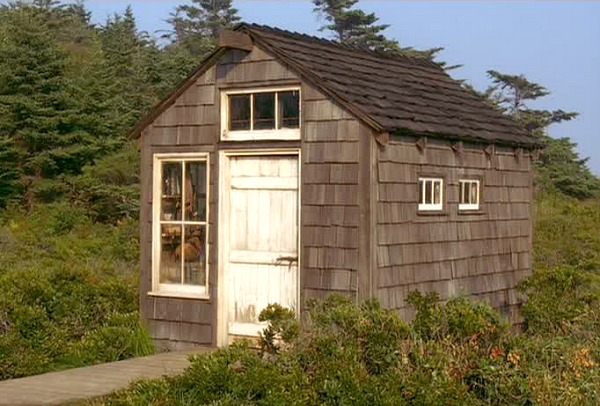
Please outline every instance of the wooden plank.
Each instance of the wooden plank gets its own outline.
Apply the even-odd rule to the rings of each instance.
[[[234,84],[243,83],[253,83],[278,80],[298,80],[297,76],[292,72],[276,61],[256,61],[230,64],[217,64],[216,78],[218,83]]]
[[[323,247],[346,248],[358,248],[359,241],[359,234],[358,227],[323,226],[305,225],[305,235],[303,241],[304,246],[311,247]]]
[[[215,105],[216,101],[216,93],[214,84],[197,84],[190,87],[175,101],[175,106],[194,106],[211,105]]]
[[[344,184],[340,185],[322,184],[311,184],[303,186],[303,193],[302,198],[303,204],[310,205],[351,205],[358,206],[358,185],[348,185]]]
[[[358,142],[312,142],[303,144],[303,162],[308,163],[357,163],[359,160],[359,146]]]
[[[359,208],[356,206],[331,206],[309,205],[304,205],[302,209],[302,221],[305,226],[313,225],[318,226],[328,226],[332,225],[352,227],[358,227],[359,223]]]
[[[303,82],[301,90],[302,104],[309,101],[322,100],[328,100],[328,98],[316,89],[309,85]]]
[[[359,248],[358,255],[358,274],[357,301],[364,301],[374,297],[374,281],[376,270],[373,266],[372,256],[376,238],[375,219],[375,197],[372,192],[375,190],[375,177],[376,159],[374,139],[371,133],[363,127],[363,133],[360,138],[358,187],[360,220],[358,244]],[[341,169],[339,173],[344,173]]]
[[[358,121],[354,119],[343,119],[327,121],[309,121],[305,119],[301,128],[303,133],[302,138],[307,141],[313,142],[324,141],[356,141],[359,139],[360,125]]]
[[[347,119],[354,119],[353,115],[335,104],[329,100],[307,100],[302,107],[304,110],[304,118],[308,121],[321,121]]]
[[[470,258],[483,255],[491,255],[504,254],[512,252],[526,252],[531,249],[528,236],[522,236],[520,237],[514,237],[464,241],[444,242],[380,246],[377,248],[378,254],[378,263],[380,267],[385,267],[395,265],[405,265],[419,263],[432,263],[447,260],[454,260],[466,258]]]
[[[229,48],[233,49],[246,51],[249,52],[253,50],[253,42],[250,36],[247,34],[230,30],[222,30],[219,32],[218,43],[219,47]]]

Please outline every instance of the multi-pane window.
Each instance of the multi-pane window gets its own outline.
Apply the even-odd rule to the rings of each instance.
[[[419,202],[418,209],[425,211],[438,211],[443,209],[443,178],[429,178],[421,177],[419,180]]]
[[[227,109],[222,112],[223,117],[224,139],[239,139],[235,133],[251,132],[255,135],[243,138],[260,138],[261,134],[284,138],[299,138],[300,114],[300,93],[298,89],[286,89],[284,90],[244,92],[231,92],[224,95],[224,99]],[[275,130],[279,135],[273,134]]]
[[[155,156],[154,201],[154,225],[155,229],[153,261],[154,277],[154,290],[163,292],[206,294],[208,271],[207,266],[208,204],[208,156],[198,156],[181,158]]]
[[[459,210],[478,210],[480,206],[480,181],[468,179],[468,180],[459,180],[460,187]]]

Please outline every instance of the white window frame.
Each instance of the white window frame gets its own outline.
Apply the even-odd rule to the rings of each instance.
[[[278,113],[279,107],[279,98],[275,96],[275,129],[259,130],[252,129],[253,125],[254,111],[254,99],[252,95],[260,93],[266,93],[296,91],[301,95],[299,86],[290,86],[286,87],[253,88],[233,90],[222,90],[221,95],[221,140],[226,141],[266,140],[299,140],[301,132],[301,96],[299,99],[299,124],[298,128],[288,129],[278,129],[279,123],[279,117]],[[229,125],[229,101],[228,99],[230,95],[243,95],[246,94],[251,94],[250,107],[250,130],[238,130],[232,131],[228,129]]]
[[[419,198],[418,211],[443,211],[444,195],[444,179],[436,177],[419,177],[418,183],[419,189]],[[434,186],[436,182],[440,184],[440,203],[429,203],[425,202],[426,185],[427,181],[432,183],[432,200],[434,196]]]
[[[480,180],[476,179],[459,179],[459,211],[472,210],[480,210],[481,192],[481,184]],[[472,184],[476,185],[477,191],[477,200],[474,204],[473,202],[465,203],[463,202],[464,190],[464,186],[467,184]]]
[[[209,299],[209,251],[210,247],[208,242],[210,233],[209,227],[210,211],[210,166],[209,153],[158,153],[153,155],[153,183],[152,224],[153,228],[152,239],[152,290],[149,295],[156,296],[180,297]],[[161,225],[164,224],[182,225],[182,230],[185,230],[185,225],[199,225],[204,226],[206,239],[205,244],[205,260],[206,278],[204,286],[196,285],[174,284],[160,283],[160,258],[162,250]],[[186,221],[183,216],[181,220],[161,220],[162,194],[162,162],[182,162],[182,179],[185,179],[185,162],[202,162],[206,164],[206,215],[204,221]],[[182,182],[181,196],[185,196],[185,186],[186,182]],[[184,232],[182,238],[182,244],[186,243]]]

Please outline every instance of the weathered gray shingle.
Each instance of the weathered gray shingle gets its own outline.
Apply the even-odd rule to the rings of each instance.
[[[529,135],[512,120],[485,103],[463,87],[458,81],[453,79],[438,65],[425,59],[403,57],[361,50],[311,36],[253,24],[242,24],[236,29],[249,34],[255,43],[272,53],[306,80],[349,109],[377,130],[390,132],[407,131],[423,135],[525,146],[529,147],[537,145],[537,140]]]

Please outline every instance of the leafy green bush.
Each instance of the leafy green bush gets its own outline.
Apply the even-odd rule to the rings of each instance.
[[[533,276],[526,280],[520,285],[520,289],[528,295],[528,301],[522,311],[524,317],[526,329],[537,334],[563,335],[586,334],[596,335],[600,329],[600,275],[570,267],[561,267],[549,270],[537,270]]]
[[[568,198],[558,194],[541,194],[536,200],[535,208],[534,259],[536,269],[547,269],[562,266],[570,266],[585,270],[600,271],[600,199],[589,200],[583,202]]]
[[[4,213],[0,219],[0,379],[4,379],[30,375],[58,369],[152,353],[152,344],[137,314],[138,280],[137,263],[138,257],[137,224],[124,222],[119,227],[94,223],[86,216],[86,210],[63,204],[41,206],[29,214],[13,207]]]
[[[414,294],[410,297],[418,312],[412,325],[402,322],[395,312],[383,309],[375,302],[367,302],[357,306],[347,299],[335,296],[323,301],[311,302],[301,330],[290,312],[274,304],[261,316],[272,321],[262,338],[275,337],[276,349],[268,345],[259,350],[244,342],[206,356],[192,356],[190,367],[180,376],[138,383],[96,404],[117,405],[403,405],[566,405],[597,404],[600,399],[600,341],[597,337],[542,334],[532,330],[517,335],[509,330],[500,315],[486,305],[472,303],[462,298],[453,299],[444,304],[437,302],[434,295]],[[554,291],[560,290],[561,278],[546,281]],[[584,296],[575,296],[573,300],[586,302]]]
[[[411,328],[421,337],[430,340],[439,340],[447,338],[458,340],[470,340],[476,336],[480,339],[494,340],[507,330],[507,324],[497,312],[484,303],[473,303],[464,297],[451,298],[444,306],[439,301],[438,293],[423,294],[415,291],[410,293],[407,301],[418,311]]]

